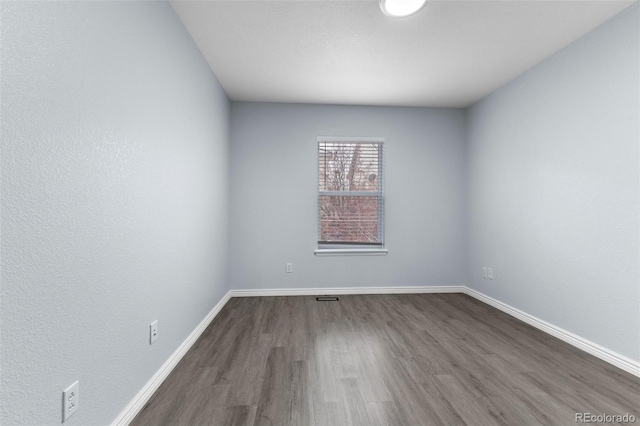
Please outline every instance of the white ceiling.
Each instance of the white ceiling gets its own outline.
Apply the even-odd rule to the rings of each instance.
[[[173,0],[172,5],[232,100],[307,103],[457,107],[465,107],[482,98],[630,5],[633,1],[602,0],[543,0],[527,1],[517,0],[483,1],[431,0],[421,12],[408,18],[389,18],[380,11],[377,0],[352,1],[346,0],[321,1],[307,0],[267,1],[224,0],[192,1]]]

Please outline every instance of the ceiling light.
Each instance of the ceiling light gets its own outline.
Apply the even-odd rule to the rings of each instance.
[[[385,15],[392,17],[403,17],[411,15],[417,12],[423,8],[427,0],[379,0],[381,9]]]

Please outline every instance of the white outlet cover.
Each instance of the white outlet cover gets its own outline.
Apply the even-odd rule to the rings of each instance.
[[[79,407],[79,381],[77,381],[63,391],[63,402],[62,407],[63,411],[62,420],[63,423],[77,411]]]
[[[150,344],[153,344],[158,338],[158,320],[157,320],[150,324]]]
[[[482,274],[483,278],[487,278],[488,276],[488,274],[487,267],[483,267],[482,270]]]
[[[494,275],[493,277],[493,268],[488,268],[488,277],[489,279],[493,279]]]

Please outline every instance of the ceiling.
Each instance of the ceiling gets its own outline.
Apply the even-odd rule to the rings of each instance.
[[[260,1],[229,0],[191,1],[172,0],[172,5],[231,99],[245,101],[368,105],[455,107],[469,106],[621,11],[635,1],[599,0],[517,0],[483,1],[431,0],[420,13],[406,18],[389,18],[380,11],[377,0],[352,1],[346,0],[318,1],[314,0]]]

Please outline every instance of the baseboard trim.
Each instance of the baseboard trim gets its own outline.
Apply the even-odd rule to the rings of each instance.
[[[129,425],[172,371],[213,320],[231,298],[231,292],[227,292],[223,297],[192,332],[183,342],[130,402],[112,423],[112,426]]]
[[[601,346],[597,344],[547,322],[473,289],[465,287],[464,293],[480,301],[512,316],[573,346],[578,348],[623,370],[635,376],[640,377],[640,362],[631,359]]]
[[[463,293],[466,287],[462,285],[456,286],[416,286],[394,287],[352,287],[330,288],[307,288],[269,289],[239,289],[230,291],[232,297],[291,296],[305,296],[344,295],[373,294],[407,294],[430,293]]]
[[[289,296],[308,295],[312,296],[333,295],[380,294],[458,293],[463,293],[512,316],[534,327],[570,344],[635,376],[640,377],[640,362],[628,358],[581,337],[468,287],[461,285],[455,286],[416,286],[394,287],[360,287],[292,289],[248,289],[230,290],[224,296],[138,393],[112,423],[112,426],[128,425],[142,409],[154,393],[184,356],[230,299],[234,297],[282,296]]]

